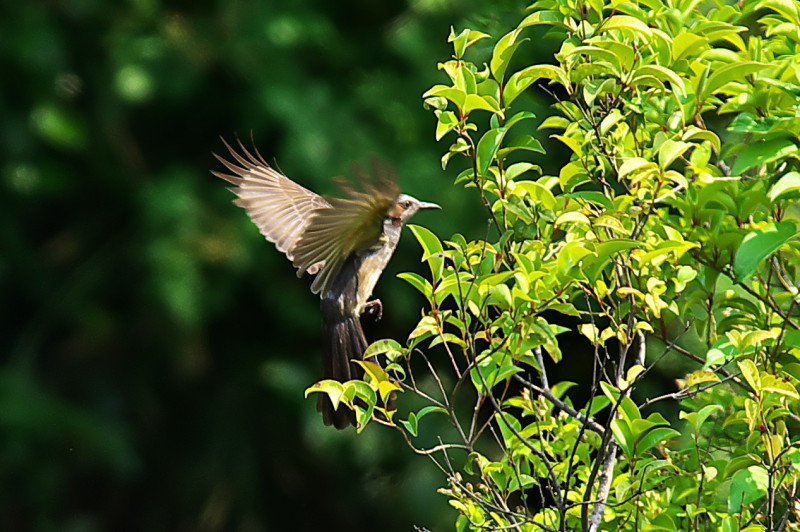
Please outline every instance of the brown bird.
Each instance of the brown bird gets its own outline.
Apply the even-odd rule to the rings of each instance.
[[[362,191],[343,185],[347,198],[324,198],[294,182],[272,168],[256,150],[251,154],[239,140],[240,154],[223,140],[235,163],[213,154],[231,173],[211,172],[235,186],[231,189],[238,197],[234,202],[245,209],[262,234],[292,261],[300,277],[305,272],[315,275],[311,288],[312,292],[321,296],[324,340],[323,378],[344,382],[363,377],[363,370],[353,360],[361,360],[368,345],[360,321],[360,315],[366,308],[375,307],[381,308],[379,300],[369,301],[372,291],[397,246],[402,227],[412,215],[421,209],[440,208],[437,204],[423,202],[399,192],[396,183],[386,175],[379,175],[375,185],[361,179]],[[321,395],[318,406],[325,423],[341,429],[355,423],[352,411],[343,405],[335,410],[327,396]]]

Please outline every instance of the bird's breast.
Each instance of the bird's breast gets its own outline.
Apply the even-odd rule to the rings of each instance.
[[[389,261],[394,250],[392,247],[384,246],[379,249],[368,253],[363,256],[358,272],[357,301],[357,314],[360,314],[366,304],[371,296],[374,288]]]

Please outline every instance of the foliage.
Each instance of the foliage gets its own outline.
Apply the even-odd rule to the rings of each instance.
[[[456,233],[445,241],[419,226],[413,229],[431,273],[401,276],[425,297],[429,306],[404,345],[389,341],[374,343],[368,355],[386,357],[386,372],[370,371],[369,390],[343,395],[363,416],[398,430],[415,451],[431,457],[448,477],[445,493],[458,513],[456,530],[799,530],[798,486],[800,479],[800,325],[800,244],[798,237],[800,182],[800,9],[796,2],[777,0],[726,2],[643,0],[639,2],[540,0],[514,29],[497,39],[475,30],[451,31],[453,57],[439,66],[449,80],[425,92],[425,105],[437,116],[436,138],[451,141],[442,166],[467,162],[456,180],[479,195],[495,237],[476,241]],[[569,149],[570,157],[555,175],[542,175],[543,146],[529,133],[536,117],[521,105],[520,95],[537,87],[551,95],[554,112],[538,124]],[[578,332],[590,347],[592,380],[581,388],[566,380],[552,382],[552,369],[577,363],[575,352],[564,350],[565,339]],[[541,26],[562,43],[551,64],[530,64],[517,59],[530,32]],[[691,365],[673,392],[643,395],[663,362]],[[402,415],[376,400],[396,384],[424,406]],[[428,419],[445,418],[453,429],[430,434]]]
[[[297,181],[324,194],[338,190],[332,180],[374,155],[395,164],[406,192],[444,204],[438,190],[422,192],[438,173],[439,147],[428,138],[430,116],[419,104],[419,94],[437,78],[430,61],[448,51],[441,36],[452,22],[505,28],[504,16],[518,17],[520,0],[494,1],[487,16],[476,0],[417,0],[398,2],[300,0],[296,1],[73,0],[4,2],[0,26],[0,302],[0,531],[200,530],[408,530],[414,522],[436,528],[447,500],[398,489],[400,482],[433,490],[439,481],[423,466],[403,460],[403,443],[384,431],[369,431],[360,438],[323,429],[313,405],[302,399],[302,388],[319,374],[319,300],[235,205],[223,182],[208,174],[217,164],[211,153],[225,149],[218,137],[253,139],[264,156]],[[397,336],[415,318],[414,293],[388,273],[378,287],[380,297],[392,303],[380,324],[380,335]],[[465,223],[471,205],[457,199],[465,191],[442,187],[451,197],[448,217],[439,219],[445,232]],[[418,268],[415,241],[408,235],[389,268]]]

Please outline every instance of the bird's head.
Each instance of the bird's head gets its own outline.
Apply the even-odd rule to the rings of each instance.
[[[423,202],[411,196],[404,194],[400,194],[395,203],[389,211],[389,217],[395,225],[403,225],[418,211],[424,209],[440,209],[441,207],[435,203]]]

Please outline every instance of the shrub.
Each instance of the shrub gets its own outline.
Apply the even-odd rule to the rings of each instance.
[[[367,355],[387,357],[385,368],[367,361],[368,382],[345,385],[342,399],[357,408],[363,426],[371,419],[399,430],[415,450],[432,458],[448,476],[445,493],[458,513],[456,530],[799,530],[800,514],[798,499],[800,342],[798,210],[800,191],[800,7],[790,0],[743,1],[738,3],[650,0],[631,2],[540,0],[518,26],[486,47],[490,35],[468,29],[450,34],[454,57],[438,66],[449,80],[426,91],[425,102],[437,118],[436,140],[452,140],[441,164],[464,164],[457,181],[480,195],[494,236],[472,241],[457,233],[444,241],[422,227],[413,227],[431,276],[401,275],[427,298],[427,308],[405,345],[390,341],[375,342]],[[550,94],[553,112],[537,125],[568,148],[570,156],[556,175],[545,175],[538,164],[546,152],[529,130],[538,118],[524,108],[523,93],[538,89]],[[570,398],[571,381],[553,382],[547,373],[557,366],[576,364],[576,353],[562,350],[567,331],[582,335],[591,349],[591,381]],[[518,65],[527,34],[537,25],[562,42],[552,64]],[[401,417],[377,400],[400,388],[421,398],[425,405]],[[688,369],[675,389],[656,395],[652,384],[665,362]],[[436,415],[448,421],[453,431],[425,432]]]

